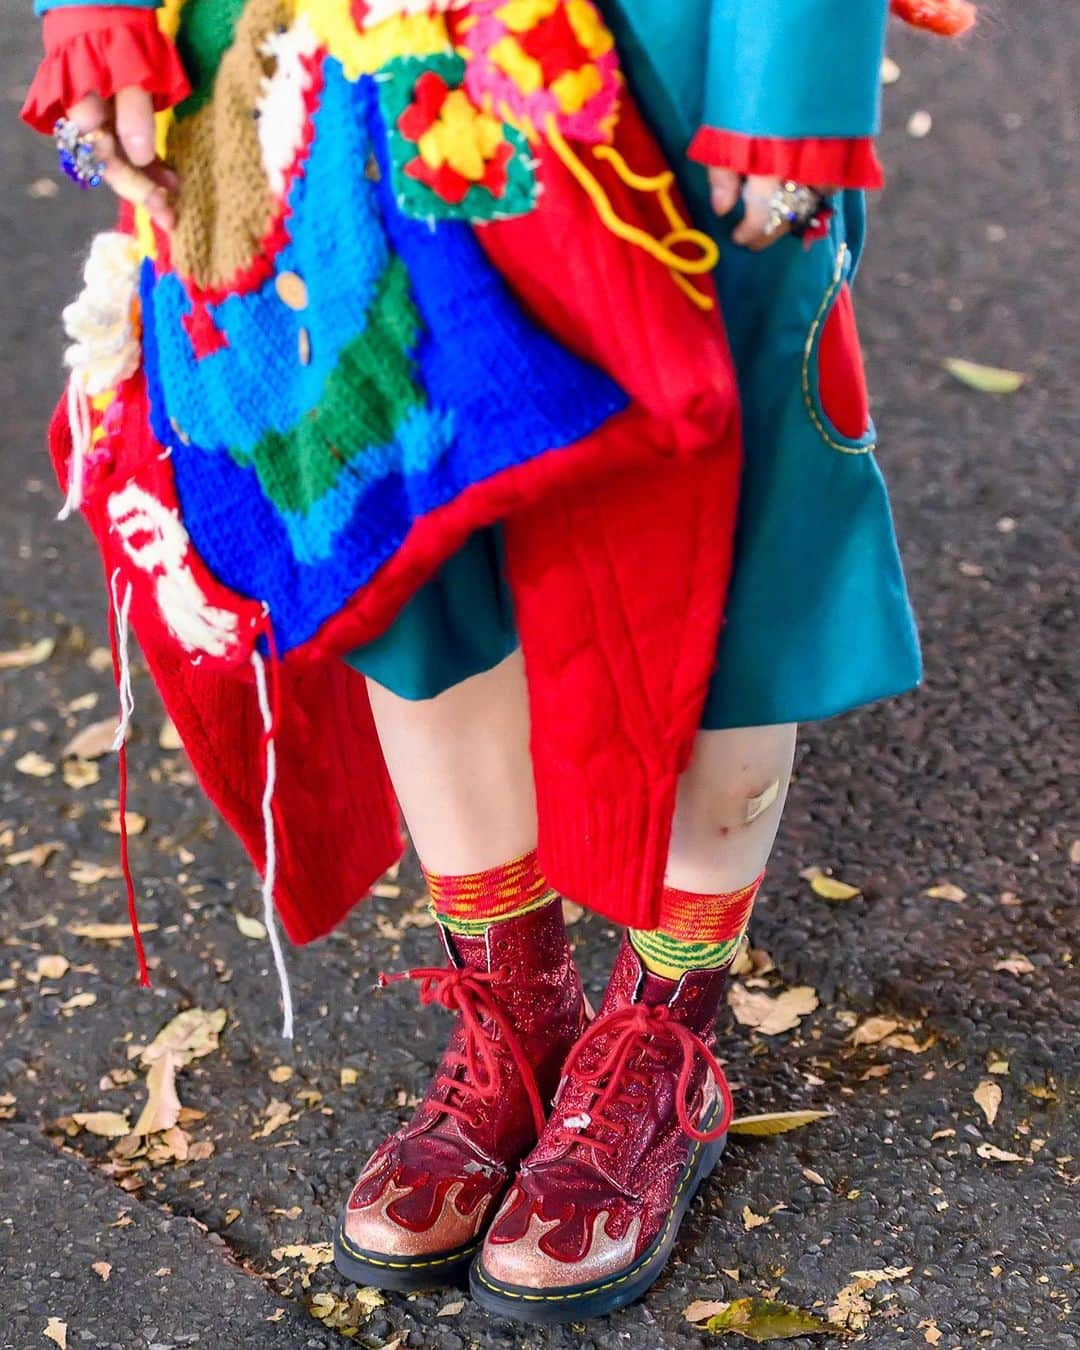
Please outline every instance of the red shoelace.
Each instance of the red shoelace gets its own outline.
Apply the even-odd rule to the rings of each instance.
[[[679,1124],[686,1135],[700,1142],[713,1142],[726,1132],[735,1110],[723,1069],[703,1039],[677,1019],[667,1006],[632,1004],[598,1018],[577,1043],[567,1061],[563,1073],[597,1094],[587,1113],[588,1121],[579,1127],[560,1126],[564,1136],[604,1154],[612,1154],[626,1133],[625,1125],[612,1115],[617,1104],[640,1112],[646,1109],[651,1072],[661,1066],[658,1051],[674,1048],[681,1057],[674,1104]],[[724,1105],[720,1122],[708,1131],[699,1130],[689,1119],[692,1074],[698,1060],[714,1078]],[[580,1068],[582,1056],[603,1037],[609,1038],[594,1068]],[[616,1139],[599,1139],[601,1130],[610,1130]],[[632,1094],[629,1087],[636,1082],[643,1092]]]
[[[450,966],[415,969],[379,977],[380,987],[407,979],[420,980],[419,998],[423,1005],[437,1004],[461,1016],[465,1035],[464,1054],[447,1054],[443,1063],[452,1070],[464,1067],[465,1076],[459,1079],[451,1072],[439,1073],[436,1084],[447,1088],[446,1097],[437,1104],[440,1110],[467,1125],[474,1117],[465,1103],[453,1100],[456,1095],[466,1101],[472,1096],[488,1104],[498,1098],[502,1085],[502,1074],[492,1032],[483,1022],[488,1018],[502,1039],[526,1090],[537,1135],[544,1129],[545,1111],[532,1066],[511,1022],[492,991],[492,985],[506,978],[505,970],[481,971]]]

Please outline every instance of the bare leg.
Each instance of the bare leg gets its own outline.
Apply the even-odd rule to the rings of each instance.
[[[787,796],[798,727],[789,725],[701,732],[696,741],[691,763],[680,781],[666,883],[670,888],[713,896],[749,885],[764,869],[773,846]]]
[[[518,651],[497,666],[446,691],[434,699],[415,702],[403,699],[369,680],[372,709],[388,767],[415,849],[427,871],[448,875],[478,873],[533,851],[537,842],[536,804],[529,748],[529,714],[523,660]]]

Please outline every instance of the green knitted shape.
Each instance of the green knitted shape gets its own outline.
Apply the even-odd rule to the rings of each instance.
[[[253,462],[263,490],[280,512],[303,513],[327,494],[355,459],[390,446],[408,413],[426,404],[424,392],[417,383],[411,353],[421,324],[410,295],[408,273],[402,261],[394,256],[383,275],[364,331],[344,348],[338,364],[328,378],[321,402],[288,434],[272,432],[262,438],[249,457],[233,454],[241,465]]]
[[[176,109],[175,116],[180,119],[192,116],[209,102],[222,58],[233,43],[237,25],[247,0],[187,0],[181,11],[180,24],[176,40],[178,49],[192,86],[192,93]]]
[[[525,135],[505,122],[502,126],[502,137],[511,152],[506,162],[506,184],[497,196],[481,183],[471,186],[460,202],[449,202],[430,186],[407,174],[406,167],[419,158],[418,145],[400,132],[399,120],[414,101],[416,83],[426,72],[434,72],[452,91],[463,85],[466,67],[464,59],[454,53],[392,59],[380,74],[378,85],[380,108],[386,129],[394,192],[399,209],[410,217],[423,220],[453,219],[477,223],[529,214],[537,204],[538,185],[533,156]]]

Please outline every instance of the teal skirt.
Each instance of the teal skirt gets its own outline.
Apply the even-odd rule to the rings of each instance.
[[[863,194],[849,191],[838,198],[828,237],[808,247],[790,238],[757,255],[730,243],[732,219],[708,221],[721,248],[718,284],[739,377],[744,417],[746,454],[734,575],[702,725],[714,729],[817,720],[914,687],[921,677],[919,645],[902,571],[886,488],[875,454],[877,435],[865,407],[865,385],[850,296],[866,232]],[[363,673],[407,699],[426,699],[503,661],[518,645],[498,530],[478,533],[409,603],[383,637],[348,658]],[[696,205],[707,195],[690,184],[687,192]]]

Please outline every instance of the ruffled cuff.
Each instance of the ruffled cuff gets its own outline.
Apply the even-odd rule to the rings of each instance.
[[[45,16],[43,28],[46,55],[34,79],[21,112],[24,121],[39,132],[50,135],[57,120],[90,92],[107,99],[124,87],[138,87],[152,94],[157,112],[181,101],[190,93],[190,85],[173,43],[161,31],[154,11],[86,5],[54,10]]]
[[[740,174],[779,177],[807,185],[857,189],[878,189],[884,186],[884,175],[872,137],[850,138],[811,138],[789,139],[743,135],[706,126],[698,130],[687,152],[692,160],[714,167],[729,169]]]

